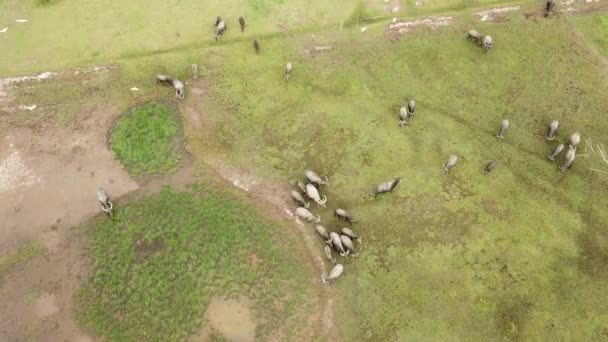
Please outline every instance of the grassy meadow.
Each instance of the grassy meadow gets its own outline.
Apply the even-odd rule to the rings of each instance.
[[[25,47],[8,52],[0,72],[12,74],[93,63],[116,63],[121,67],[87,95],[94,106],[110,105],[126,109],[143,100],[173,101],[173,93],[155,85],[153,75],[158,71],[189,80],[191,63],[198,63],[205,94],[202,101],[189,93],[178,109],[197,109],[205,120],[204,130],[193,126],[185,115],[183,121],[187,149],[202,165],[210,155],[276,182],[293,183],[307,167],[330,177],[328,209],[320,210],[326,227],[336,231],[342,226],[329,215],[337,206],[351,210],[360,221],[352,228],[364,238],[359,258],[345,261],[346,274],[335,284],[335,319],[337,340],[398,341],[466,340],[471,341],[526,340],[602,341],[608,339],[608,165],[586,145],[608,144],[606,56],[608,52],[606,15],[596,13],[528,20],[519,12],[509,13],[501,22],[479,22],[472,12],[496,3],[483,1],[426,1],[422,9],[412,9],[414,1],[404,1],[405,16],[448,11],[454,18],[451,25],[433,30],[421,26],[393,41],[385,29],[393,14],[369,23],[365,34],[355,25],[339,26],[360,14],[371,17],[382,14],[384,2],[322,1],[227,1],[220,12],[218,3],[153,1],[142,10],[140,1],[113,6],[97,0],[79,8],[76,22],[56,19],[70,10],[73,1],[65,0],[46,8],[4,0],[0,8],[18,10],[56,25],[57,32],[40,33],[33,22],[22,35],[3,41]],[[312,291],[295,283],[304,272],[284,250],[269,243],[278,231],[247,206],[247,221],[234,211],[246,205],[223,196],[167,191],[153,197],[136,201],[117,213],[116,221],[94,221],[91,242],[98,273],[82,290],[84,325],[112,340],[158,336],[171,340],[194,332],[211,293],[253,294],[261,275],[240,268],[241,253],[229,254],[220,260],[227,277],[209,281],[205,272],[220,274],[219,268],[204,257],[223,250],[232,238],[246,250],[259,250],[279,273],[267,280],[280,285],[267,291]],[[583,135],[572,170],[564,173],[546,155],[576,131]],[[164,251],[139,263],[132,243],[142,235],[147,244],[162,238]],[[470,27],[494,37],[494,48],[486,54],[464,38]],[[371,186],[397,176],[404,178],[394,193],[370,200]],[[212,21],[219,12],[230,14],[230,28],[220,42],[214,43]],[[417,100],[417,113],[404,129],[398,126],[398,109],[412,98]],[[172,286],[167,279],[183,280],[175,296],[188,305],[167,307],[163,294]],[[544,137],[548,123],[555,118],[561,122],[558,138],[549,144]],[[450,154],[459,154],[460,163],[449,175],[441,175],[441,167]],[[496,136],[503,117],[512,123],[504,141],[498,142]],[[241,10],[250,21],[243,35],[234,24]],[[38,99],[58,103],[44,81]],[[126,287],[139,294],[151,293],[149,304],[139,296],[122,298]],[[485,163],[497,159],[497,167],[488,177],[481,174]],[[255,55],[249,39],[259,33],[261,54]],[[294,64],[292,79],[285,83],[284,66],[288,60]],[[268,298],[279,294],[263,294],[257,306],[266,313]],[[147,319],[166,316],[176,319],[145,325]],[[42,64],[33,61],[49,49],[53,51]],[[331,47],[312,56],[308,51],[314,46]],[[108,287],[107,301],[101,302],[100,288]],[[132,265],[142,278],[127,278]],[[133,85],[141,89],[140,94],[127,93]],[[73,25],[81,28],[74,36],[68,35]],[[60,94],[65,101],[81,96]],[[85,13],[100,13],[92,21]],[[14,125],[28,124],[14,119]],[[267,336],[263,327],[258,336]]]
[[[547,339],[602,340],[607,332],[605,303],[597,294],[606,293],[607,237],[607,175],[589,169],[608,169],[599,157],[582,153],[572,170],[564,174],[546,157],[558,141],[549,144],[544,139],[547,123],[556,118],[562,123],[558,140],[565,143],[572,132],[580,131],[585,139],[604,144],[608,122],[600,119],[608,106],[603,91],[607,84],[596,57],[588,53],[584,42],[571,34],[569,25],[562,20],[531,22],[515,14],[507,24],[478,24],[465,17],[450,27],[432,32],[421,29],[395,43],[388,42],[381,27],[363,35],[356,31],[340,34],[317,35],[317,40],[335,48],[312,59],[301,54],[301,47],[311,39],[303,36],[299,42],[272,41],[273,55],[247,57],[247,45],[240,55],[210,72],[212,94],[208,112],[215,113],[227,107],[232,110],[216,123],[217,135],[200,143],[226,150],[224,156],[244,165],[252,164],[264,175],[290,181],[300,176],[302,169],[309,167],[330,176],[329,206],[349,208],[361,219],[355,230],[366,237],[362,256],[347,266],[348,275],[338,283],[338,328],[345,339],[392,340],[456,340]],[[465,40],[463,32],[472,25],[496,38],[495,48],[486,55]],[[396,192],[373,202],[366,195],[373,185],[397,175],[404,179]],[[417,99],[417,114],[405,129],[398,128],[398,109],[411,98]],[[461,155],[461,163],[450,175],[441,176],[441,165],[452,152]],[[282,83],[280,66],[287,60],[294,62],[294,75],[288,85]],[[512,121],[505,141],[499,143],[495,137],[503,117]],[[483,165],[495,158],[499,165],[489,177],[482,176]],[[329,227],[337,229],[339,224],[330,220]]]

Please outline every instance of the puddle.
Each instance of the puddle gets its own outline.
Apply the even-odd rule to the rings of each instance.
[[[251,301],[246,297],[239,297],[239,300],[229,299],[224,299],[212,298],[210,303],[205,313],[205,317],[210,323],[213,328],[223,335],[222,336],[230,341],[239,342],[247,342],[255,340],[255,330],[256,326],[252,318],[251,305]]]

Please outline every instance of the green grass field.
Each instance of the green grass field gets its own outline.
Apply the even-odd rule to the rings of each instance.
[[[73,37],[65,35],[67,49],[54,51],[43,64],[27,64],[56,42],[42,44],[48,37],[38,33],[14,44],[25,47],[8,53],[7,74],[90,63],[116,62],[121,65],[105,92],[89,93],[91,103],[110,99],[118,108],[128,108],[141,99],[134,95],[118,95],[115,87],[139,86],[142,98],[173,99],[154,84],[153,75],[161,71],[188,80],[191,63],[198,63],[207,94],[197,106],[205,115],[205,130],[196,129],[183,122],[188,149],[200,162],[211,155],[277,182],[293,183],[307,167],[330,177],[328,209],[321,211],[325,226],[333,230],[341,227],[329,214],[336,206],[350,209],[360,221],[352,228],[365,239],[358,259],[345,261],[346,273],[335,285],[337,340],[403,341],[468,340],[472,341],[527,340],[600,341],[608,339],[608,211],[608,164],[586,146],[606,143],[607,73],[603,59],[608,53],[605,14],[587,14],[529,21],[518,12],[509,14],[506,21],[481,23],[472,14],[475,8],[494,5],[484,1],[429,1],[423,9],[408,11],[414,1],[405,1],[406,15],[451,11],[453,24],[436,30],[417,28],[394,43],[387,38],[386,27],[392,15],[371,24],[364,34],[355,26],[339,27],[358,11],[366,16],[380,15],[385,2],[375,1],[356,11],[358,2],[269,2],[227,3],[225,11],[234,17],[246,6],[251,22],[242,39],[234,23],[220,43],[214,44],[211,24],[219,6],[183,1],[160,17],[159,1],[135,15],[139,2],[104,10],[98,1],[78,9],[81,13],[101,12],[95,21],[75,20],[84,29]],[[168,275],[186,269],[163,253],[150,257],[141,268],[151,275],[126,283],[127,265],[138,265],[132,241],[140,234],[149,241],[176,239],[174,249],[187,237],[203,238],[197,227],[210,227],[220,216],[207,218],[201,209],[208,205],[234,214],[235,201],[167,191],[129,205],[114,222],[96,221],[92,242],[102,275],[83,289],[86,326],[113,340],[136,339],[144,333],[169,338],[194,332],[206,302],[218,284],[206,281],[199,289],[185,283],[182,295],[188,305],[159,312]],[[222,232],[209,241],[182,249],[193,264],[219,271],[203,259],[204,251],[225,246],[227,235],[243,239],[241,230],[255,229],[255,241],[267,244],[277,231],[263,224],[235,225],[218,222]],[[577,130],[584,136],[573,168],[564,174],[546,157],[553,147]],[[251,280],[259,276],[237,273],[239,255],[226,259],[230,294],[252,291]],[[18,7],[50,22],[67,12],[72,1],[64,0],[53,6],[33,10],[26,3],[0,2],[0,8]],[[298,276],[292,259],[270,258],[283,271],[273,280],[287,289]],[[465,39],[465,32],[473,27],[494,37],[495,47],[486,54]],[[394,193],[371,200],[368,194],[373,185],[396,176],[404,178]],[[413,97],[417,102],[417,113],[406,128],[398,128],[398,109]],[[150,223],[166,209],[165,229],[182,220],[186,229],[173,235]],[[145,313],[130,314],[143,306],[151,305],[150,317],[176,316],[176,320],[145,326]],[[126,285],[153,296],[149,305],[136,296],[131,302],[120,297]],[[555,118],[562,123],[557,140],[549,144],[544,138],[547,124]],[[441,166],[453,152],[462,158],[450,175],[441,175]],[[495,139],[501,119],[508,118],[512,124],[503,143]],[[99,303],[99,287],[108,286],[115,298]],[[499,166],[488,176],[481,175],[485,163],[496,158]],[[260,33],[261,55],[254,54],[249,38]],[[293,78],[286,84],[283,73],[286,61],[294,63]],[[332,47],[312,57],[304,51],[312,45]],[[276,24],[287,12],[288,31],[286,35]],[[66,33],[74,23],[61,21],[56,30]],[[177,17],[186,29],[167,29]],[[110,35],[127,24],[129,34]],[[91,45],[109,47],[95,54]],[[264,222],[249,208],[253,222]],[[257,310],[268,310],[265,296]],[[281,248],[265,251],[283,257]],[[189,280],[202,278],[197,268]],[[148,279],[160,279],[156,287]],[[187,99],[180,109],[193,104]],[[161,26],[143,24],[163,22]]]
[[[204,185],[195,185],[187,192],[177,192],[167,189],[154,196],[136,201],[116,211],[115,219],[100,218],[85,226],[91,237],[91,251],[95,266],[95,274],[85,284],[78,296],[81,306],[78,318],[82,324],[112,341],[178,341],[197,331],[203,323],[203,312],[212,295],[235,297],[244,294],[255,301],[254,311],[258,325],[256,334],[262,341],[279,331],[292,338],[303,338],[302,322],[311,311],[307,269],[298,259],[298,254],[290,251],[289,245],[295,242],[293,238],[278,236],[285,228],[260,217],[251,206],[242,204],[239,198]]]
[[[172,170],[178,165],[179,157],[176,145],[177,128],[174,117],[173,110],[166,105],[157,103],[149,103],[135,108],[129,113],[119,119],[112,131],[110,144],[117,157],[127,168],[132,174],[139,175],[143,173],[149,174]]]
[[[247,56],[247,46],[242,46],[241,59],[234,58],[211,73],[213,94],[209,112],[219,112],[227,106],[234,109],[217,126],[216,147],[225,148],[225,156],[243,163],[252,160],[261,174],[286,180],[296,179],[307,166],[331,177],[330,205],[350,208],[361,220],[356,230],[366,237],[366,248],[361,257],[346,267],[351,273],[338,284],[339,328],[344,339],[395,340],[431,340],[452,339],[483,340],[552,338],[582,340],[601,340],[607,332],[605,303],[597,305],[597,291],[604,292],[607,260],[605,233],[608,177],[589,168],[606,171],[606,164],[597,156],[580,157],[572,172],[562,173],[545,157],[557,143],[547,144],[543,137],[548,122],[557,117],[562,124],[559,140],[564,142],[573,131],[581,131],[584,137],[605,145],[606,121],[600,119],[608,105],[602,90],[606,88],[605,76],[597,71],[598,60],[586,51],[587,47],[569,33],[569,25],[560,20],[532,23],[516,15],[508,24],[474,24],[496,38],[496,48],[486,55],[464,39],[463,33],[472,23],[459,23],[437,32],[418,31],[394,44],[384,39],[380,28],[364,36],[357,32],[317,37],[335,49],[312,60],[299,54],[296,47],[306,43],[305,37],[290,49],[279,49],[287,43],[278,39],[272,49],[284,52],[262,57]],[[396,192],[375,201],[366,200],[366,193],[373,185],[397,175],[405,178]],[[398,128],[397,110],[411,98],[418,100],[418,113],[407,128]],[[452,152],[460,155],[463,161],[451,175],[441,176],[441,165]],[[289,59],[294,63],[294,74],[289,85],[281,85],[281,64]],[[511,128],[502,144],[495,140],[501,118],[510,118]],[[494,174],[482,177],[482,167],[491,159],[499,160]],[[581,320],[574,318],[572,312],[580,312]],[[330,228],[339,228],[338,223],[330,222]]]

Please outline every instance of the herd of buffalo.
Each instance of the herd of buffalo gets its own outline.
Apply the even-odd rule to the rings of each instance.
[[[311,204],[306,201],[305,197],[314,202],[322,208],[326,208],[327,199],[327,195],[320,196],[321,187],[327,185],[328,181],[327,177],[321,177],[312,170],[308,170],[303,173],[308,184],[299,181],[295,184],[300,191],[292,190],[291,195],[292,199],[299,205],[295,210],[295,216],[299,219],[308,222],[320,223],[321,219],[320,215],[314,215],[309,209]],[[332,263],[337,263],[331,251],[333,250],[341,256],[358,255],[353,240],[361,244],[361,238],[349,228],[345,227],[338,232],[330,232],[323,226],[318,223],[315,227],[316,232],[326,243],[324,250],[327,259]],[[375,187],[373,191],[374,197],[378,194],[392,191],[400,183],[400,178],[395,178],[390,181],[382,183]],[[336,264],[328,275],[322,275],[322,282],[330,282],[335,280],[343,273],[344,269],[343,264]],[[350,212],[342,208],[337,208],[334,212],[335,217],[352,225],[357,221]]]
[[[291,191],[291,198],[299,205],[295,210],[295,216],[304,221],[317,223],[315,229],[318,235],[322,237],[326,244],[324,251],[327,258],[331,263],[336,263],[333,252],[345,257],[358,255],[353,241],[361,244],[361,238],[349,228],[343,228],[338,232],[330,232],[320,224],[321,220],[320,215],[315,215],[309,210],[310,204],[307,199],[324,209],[327,204],[327,196],[321,194],[322,187],[328,183],[327,177],[321,177],[311,169],[304,172],[306,184],[300,181],[296,184],[299,191]],[[576,157],[577,147],[581,140],[581,133],[575,132],[569,138],[568,151],[559,167],[560,171],[567,171],[572,165]],[[175,91],[177,98],[181,100],[185,98],[185,88],[184,83],[172,77],[160,73],[156,78],[158,83],[172,86]],[[484,48],[484,53],[493,47],[493,38],[488,35],[484,36],[476,30],[468,30],[467,39]],[[403,128],[416,113],[416,101],[411,99],[406,106],[400,107],[399,116],[399,125]],[[401,178],[397,177],[377,185],[372,191],[374,198],[379,194],[390,192],[399,184]],[[99,188],[97,192],[97,198],[104,212],[111,216],[113,205],[108,195],[103,189]],[[322,276],[322,282],[331,282],[340,277],[344,270],[343,265],[338,262],[328,274]],[[352,214],[345,209],[337,208],[334,212],[335,217],[352,225],[356,220]],[[553,141],[556,137],[560,125],[557,120],[553,120],[548,126],[546,137],[546,141]],[[219,39],[227,28],[225,20],[218,16],[215,22],[215,40]],[[458,164],[459,156],[455,154],[449,156],[447,160],[443,165],[443,173],[447,173]],[[497,136],[498,140],[503,140],[509,127],[509,120],[505,119],[501,121]],[[551,152],[548,157],[552,162],[566,149],[564,144],[560,143]],[[544,12],[545,18],[551,14],[555,6],[555,0],[547,0]],[[496,167],[498,161],[492,160],[485,165],[483,173],[487,175]],[[285,80],[289,81],[292,75],[292,64],[288,62],[285,68]],[[259,41],[254,36],[253,45],[256,54],[260,51]],[[243,17],[237,18],[242,32],[245,28],[245,21]],[[192,65],[195,79],[197,77],[196,64]]]

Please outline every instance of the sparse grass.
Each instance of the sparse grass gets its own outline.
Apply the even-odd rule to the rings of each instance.
[[[251,206],[243,204],[231,195],[214,190],[207,186],[197,185],[189,192],[175,192],[167,188],[157,195],[139,200],[117,210],[114,220],[99,219],[87,224],[95,267],[94,274],[79,293],[80,311],[77,318],[82,324],[108,339],[116,341],[176,341],[181,340],[201,327],[206,306],[213,295],[232,296],[243,294],[254,300],[254,312],[258,327],[256,333],[260,340],[266,340],[279,328],[293,326],[296,330],[301,328],[301,319],[311,311],[306,306],[308,290],[307,271],[290,249],[291,238],[283,239],[278,236],[288,230],[261,218]],[[260,260],[256,267],[252,267],[250,256],[254,252]]]
[[[176,144],[177,125],[172,111],[167,105],[156,103],[149,103],[138,107],[119,119],[112,131],[111,138],[111,147],[117,157],[132,174],[139,175],[143,173],[152,174],[171,170],[177,166],[179,159]]]
[[[55,4],[60,1],[58,0],[33,0],[35,5],[42,6],[47,6]]]
[[[46,250],[35,243],[28,243],[12,254],[10,254],[0,257],[0,283],[5,275],[17,268],[27,263],[37,255],[42,253]]]

